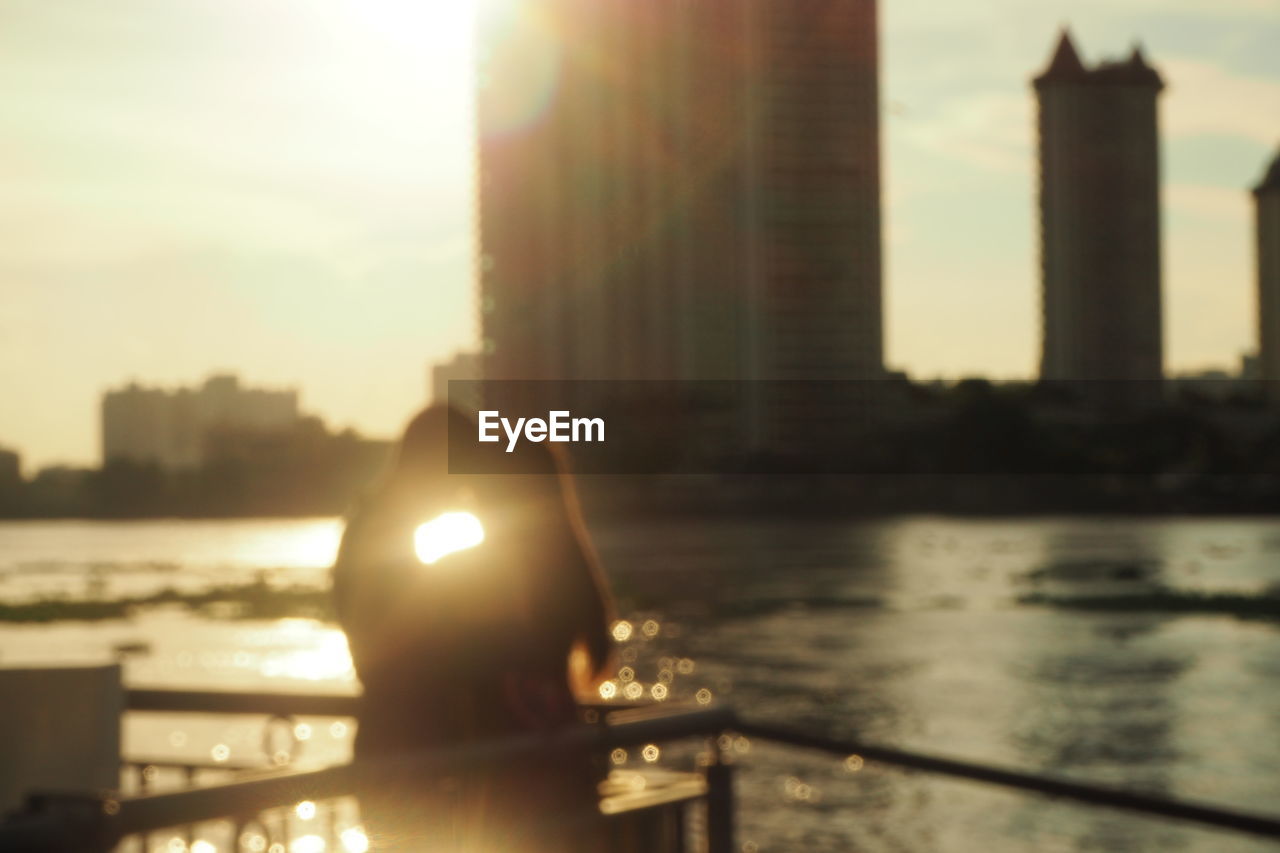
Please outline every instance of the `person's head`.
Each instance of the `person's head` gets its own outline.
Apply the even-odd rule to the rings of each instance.
[[[610,654],[606,626],[612,612],[609,594],[581,515],[566,456],[558,446],[524,441],[509,454],[499,445],[476,445],[476,423],[452,408],[434,405],[417,415],[407,427],[388,486],[402,509],[421,516],[458,509],[474,512],[485,529],[485,541],[480,547],[445,559],[501,566],[518,588],[540,591],[536,598],[556,611],[549,616],[586,645],[582,679],[593,678]],[[453,461],[456,468],[487,473],[450,473],[450,434],[455,442]]]
[[[387,483],[388,491],[401,501],[426,508],[446,509],[471,500],[471,485],[464,475],[451,474],[449,470],[449,436],[474,434],[476,426],[465,416],[450,406],[434,405],[419,412],[406,427]]]
[[[487,526],[527,538],[533,532],[541,538],[579,528],[579,514],[565,455],[558,447],[541,443],[524,442],[508,454],[498,445],[478,447],[472,439],[477,433],[475,422],[450,406],[434,405],[419,412],[406,427],[387,484],[387,492],[404,505],[420,512],[468,509],[476,512]],[[450,472],[450,434],[455,438],[454,466],[463,470]]]

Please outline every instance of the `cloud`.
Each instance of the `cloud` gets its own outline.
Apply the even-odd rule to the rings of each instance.
[[[1018,89],[986,89],[941,98],[926,111],[918,108],[908,115],[896,116],[890,128],[902,145],[991,172],[1022,175],[1032,175],[1035,147],[1035,97]],[[1236,74],[1207,61],[1185,58],[1162,59],[1157,63],[1168,85],[1162,104],[1162,135],[1167,139],[1201,136],[1231,137],[1272,148],[1280,139],[1280,80]]]
[[[902,125],[901,133],[904,141],[911,146],[985,170],[1008,174],[1027,175],[1031,173],[1034,136],[1033,101],[1023,93],[989,91],[956,97],[944,101],[932,115]]]
[[[1158,64],[1168,86],[1164,99],[1163,131],[1168,136],[1219,135],[1240,137],[1271,146],[1280,140],[1280,80],[1237,75],[1204,61],[1187,58],[1161,59]]]
[[[1262,17],[1269,21],[1273,21],[1276,11],[1275,0],[1213,0],[1209,3],[1204,0],[1128,0],[1128,6],[1134,11],[1168,13],[1172,11],[1201,15],[1211,17],[1226,15],[1251,17],[1256,16]],[[1112,0],[1106,4],[1114,7]]]

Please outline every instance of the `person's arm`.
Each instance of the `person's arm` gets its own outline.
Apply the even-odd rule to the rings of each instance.
[[[570,668],[575,690],[579,692],[594,691],[600,682],[609,676],[613,667],[613,644],[611,630],[615,617],[614,608],[607,581],[591,543],[582,530],[574,529],[570,533],[569,553],[565,563],[567,569],[566,588],[574,634],[575,660]]]

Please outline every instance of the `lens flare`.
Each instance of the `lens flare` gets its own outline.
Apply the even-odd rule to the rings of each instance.
[[[419,526],[414,535],[416,555],[421,562],[428,565],[434,564],[446,555],[479,545],[485,540],[484,528],[477,517],[467,512],[449,512]]]

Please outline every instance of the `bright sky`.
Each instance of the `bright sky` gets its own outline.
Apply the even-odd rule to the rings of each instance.
[[[474,343],[477,323],[472,287],[470,6],[459,0],[0,0],[0,443],[24,453],[27,473],[50,462],[97,463],[99,394],[130,379],[168,385],[195,384],[214,370],[236,370],[247,384],[299,387],[306,410],[372,435],[392,436],[426,397],[426,366]],[[1087,62],[1127,51],[1137,36],[1170,85],[1163,100],[1167,352],[1172,369],[1231,364],[1253,345],[1252,211],[1248,193],[1280,139],[1280,0],[882,0],[888,362],[918,375],[1029,376],[1034,370],[1038,340],[1034,184],[1034,100],[1027,80],[1046,63],[1061,23],[1070,22]]]

